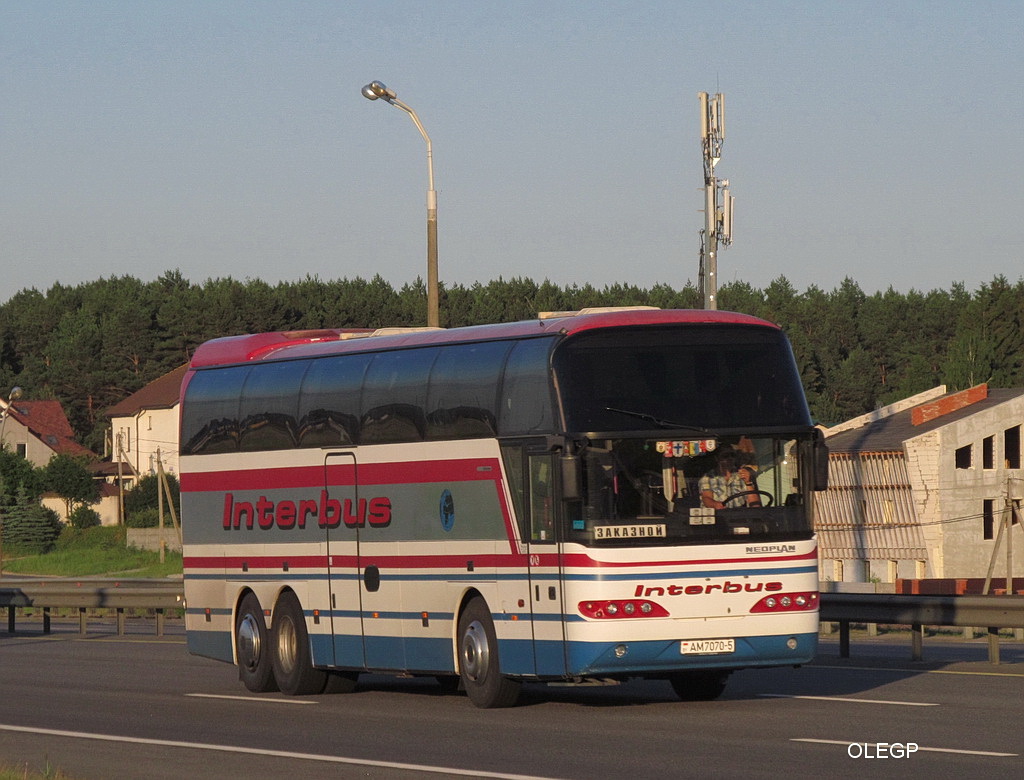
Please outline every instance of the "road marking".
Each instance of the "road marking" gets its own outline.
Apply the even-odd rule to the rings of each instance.
[[[920,706],[924,707],[939,706],[937,703],[883,700],[861,699],[857,698],[803,695],[770,694],[757,694],[761,697],[815,700],[826,701],[832,701],[856,703],[875,704],[907,706]]]
[[[301,705],[315,705],[319,703],[317,700],[301,699],[261,698],[252,696],[230,695],[220,695],[200,693],[190,693],[185,695],[189,697],[218,699],[235,700],[249,702]]]
[[[364,766],[427,773],[506,780],[552,780],[536,776],[403,763],[294,752],[226,745],[131,737],[0,724],[0,731],[34,734],[48,736],[163,747],[173,747],[196,750],[202,750],[280,758],[305,760],[345,765]]]
[[[988,676],[1003,677],[1024,678],[1021,673],[953,670],[938,669],[934,670],[924,669],[847,666],[834,666],[813,664],[802,668],[806,669],[851,670],[881,672],[923,674],[938,674],[974,676]]]
[[[920,752],[932,752],[995,757],[1015,757],[1020,754],[1014,753],[1009,753],[960,749],[919,746],[916,749]],[[865,744],[851,741],[816,739],[806,738],[796,738],[789,740],[797,742],[849,746],[853,744]]]

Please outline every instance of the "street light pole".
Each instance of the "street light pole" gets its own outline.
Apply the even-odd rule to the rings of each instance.
[[[395,92],[379,81],[374,81],[362,88],[361,93],[368,99],[373,100],[382,99],[409,114],[426,143],[428,172],[428,186],[426,202],[427,211],[427,327],[440,327],[439,318],[437,221],[437,199],[434,182],[431,140],[415,111],[397,98]]]
[[[6,447],[6,443],[4,438],[7,418],[8,418],[11,404],[22,395],[22,389],[19,387],[13,387],[9,395],[8,399],[0,415],[0,447],[0,451]],[[0,514],[0,578],[2,578],[3,572],[3,543],[4,519],[2,514]]]

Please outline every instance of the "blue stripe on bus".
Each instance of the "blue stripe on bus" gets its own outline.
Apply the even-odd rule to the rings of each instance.
[[[679,640],[608,642],[576,642],[516,640],[498,640],[502,673],[529,676],[534,674],[536,659],[547,659],[547,668],[540,670],[542,675],[550,677],[608,675],[617,676],[671,674],[681,671],[707,669],[737,669],[749,666],[784,666],[807,663],[815,657],[818,634],[806,633],[756,637],[735,637],[735,651],[729,654],[688,656],[681,653]],[[391,671],[410,670],[422,673],[455,673],[451,638],[371,637],[316,634],[310,637],[314,665],[364,669],[363,654],[365,646],[371,670]],[[188,632],[189,653],[232,662],[232,637],[230,632],[197,630]],[[561,661],[551,664],[552,659],[567,659],[568,668],[563,670]],[[388,664],[373,664],[376,658],[392,659]],[[795,640],[796,645],[791,650],[789,643]]]

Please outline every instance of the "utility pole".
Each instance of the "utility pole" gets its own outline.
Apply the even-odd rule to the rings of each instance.
[[[699,279],[705,309],[717,310],[717,256],[719,243],[726,247],[732,243],[732,224],[734,199],[728,191],[729,180],[716,180],[715,167],[720,160],[725,137],[724,96],[721,92],[711,96],[705,92],[698,93],[701,110],[701,131],[704,173],[705,215],[705,226],[701,233]]]

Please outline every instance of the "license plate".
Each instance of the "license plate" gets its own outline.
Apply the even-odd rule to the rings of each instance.
[[[681,643],[681,654],[688,655],[699,655],[726,654],[735,652],[735,640],[731,638],[725,639],[683,640]]]

